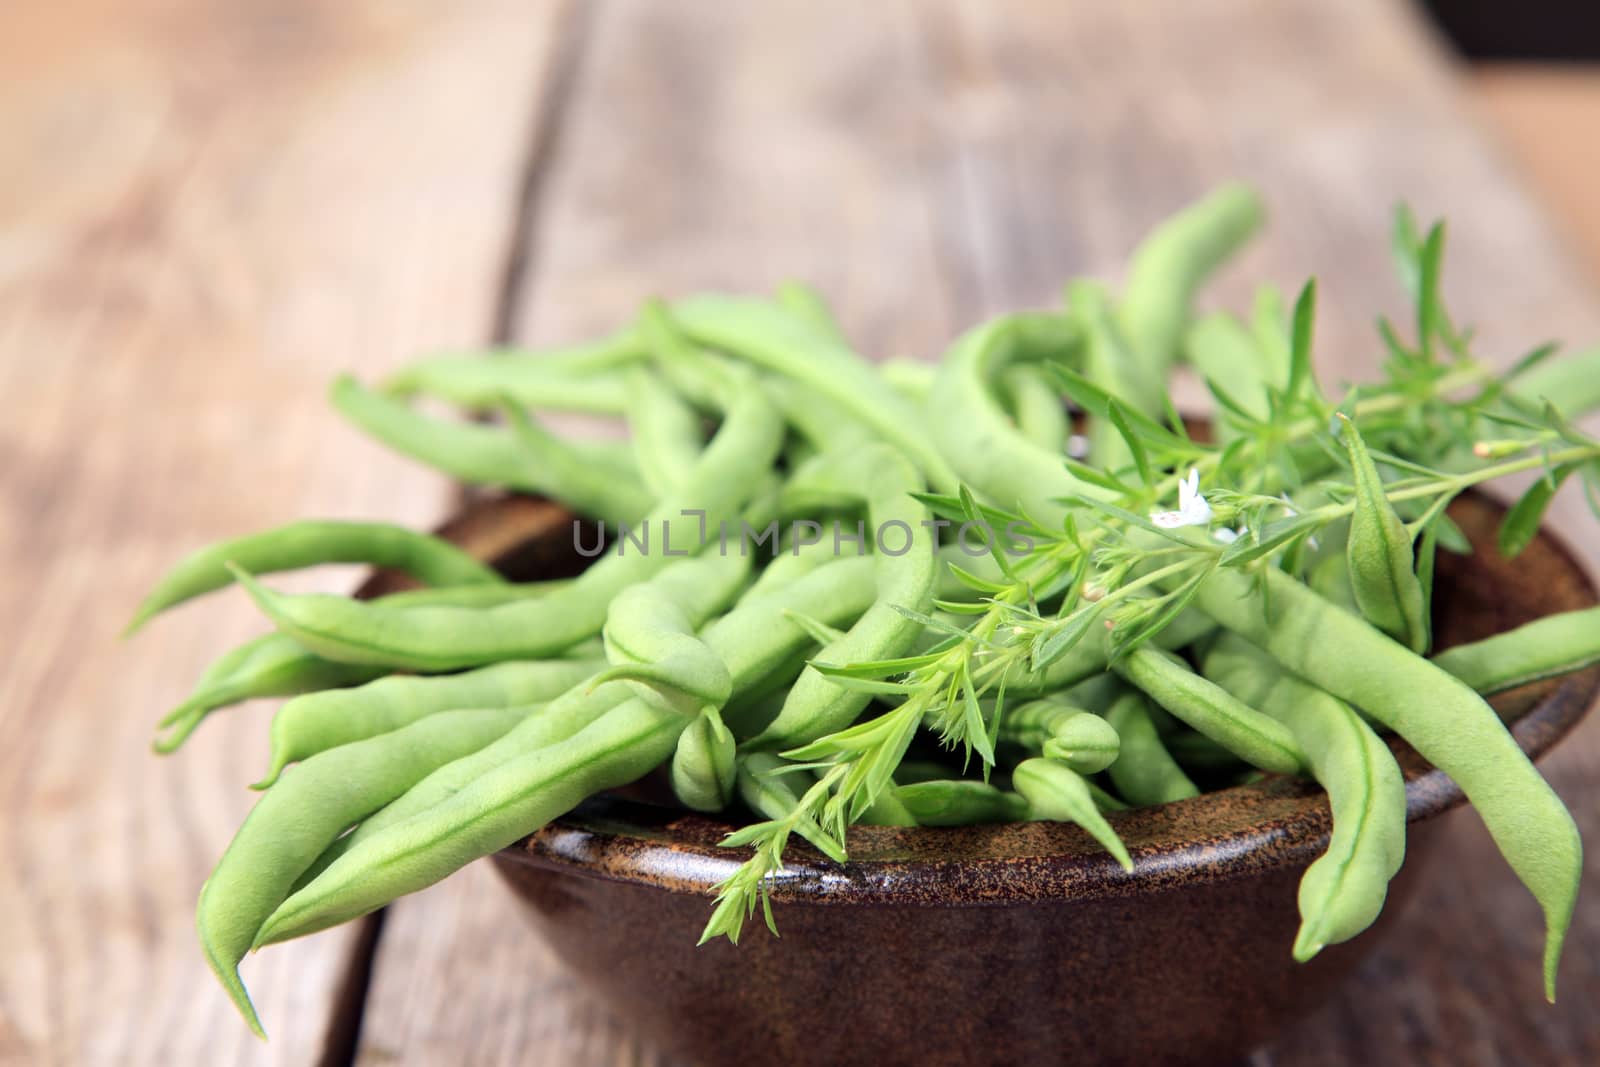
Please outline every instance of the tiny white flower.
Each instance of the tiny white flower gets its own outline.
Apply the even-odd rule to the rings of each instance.
[[[1179,505],[1177,511],[1156,512],[1151,515],[1151,521],[1159,527],[1169,529],[1187,526],[1207,526],[1212,518],[1212,510],[1198,489],[1198,469],[1191,468],[1188,478],[1179,483]]]
[[[1241,526],[1240,530],[1234,530],[1226,528],[1220,528],[1212,532],[1212,535],[1215,540],[1224,544],[1232,544],[1236,542],[1245,530]]]

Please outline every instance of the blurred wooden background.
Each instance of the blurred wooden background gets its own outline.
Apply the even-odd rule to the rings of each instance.
[[[212,657],[261,628],[242,598],[224,596],[173,614],[127,645],[115,634],[160,568],[195,544],[307,515],[374,516],[427,525],[451,506],[450,486],[362,441],[323,405],[324,385],[338,369],[374,376],[432,346],[574,338],[621,321],[645,296],[711,286],[750,291],[796,275],[821,287],[867,353],[931,355],[962,325],[1005,308],[1050,301],[1072,273],[1113,274],[1144,228],[1220,179],[1242,176],[1267,191],[1272,231],[1211,296],[1238,302],[1250,277],[1323,280],[1319,358],[1327,375],[1363,373],[1377,361],[1371,317],[1399,305],[1384,249],[1390,204],[1401,198],[1453,222],[1447,293],[1480,327],[1485,352],[1505,360],[1543,339],[1600,340],[1590,279],[1600,256],[1600,213],[1592,199],[1600,75],[1504,69],[1468,76],[1403,4],[1384,0],[1098,5],[1033,2],[538,2],[74,0],[0,8],[0,648],[0,863],[0,1062],[25,1064],[605,1063],[658,1061],[556,968],[482,864],[391,909],[379,938],[344,929],[267,952],[244,967],[273,1041],[253,1040],[205,969],[190,929],[194,894],[252,799],[242,787],[264,766],[267,706],[218,714],[178,756],[159,762],[147,752],[152,723]],[[1256,1057],[1260,1064],[1600,1062],[1600,907],[1581,905],[1556,1008],[1539,999],[1537,915],[1471,816],[1459,816],[1432,886],[1336,1001]],[[1546,764],[1594,843],[1600,840],[1600,736],[1591,724]],[[1594,562],[1600,544],[1571,505],[1560,516]]]

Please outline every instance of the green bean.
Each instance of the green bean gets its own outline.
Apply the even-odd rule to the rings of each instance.
[[[338,746],[399,729],[430,714],[448,710],[522,706],[550,700],[603,670],[605,662],[587,659],[541,661],[509,661],[454,675],[430,676],[386,676],[359,686],[305,694],[286,702],[275,715],[271,725],[271,761],[267,775],[251,788],[264,790],[275,783],[286,765]]]
[[[1265,598],[1255,594],[1252,576],[1232,568],[1217,568],[1199,587],[1196,604],[1226,627],[1265,649],[1289,670],[1368,713],[1401,736],[1461,787],[1484,821],[1506,859],[1538,901],[1546,919],[1545,979],[1547,995],[1553,997],[1556,967],[1575,904],[1582,859],[1581,840],[1569,813],[1489,706],[1462,681],[1393,641],[1358,617],[1338,609],[1283,572],[1265,566]]]
[[[1052,529],[1067,514],[1061,498],[1076,496],[1103,496],[1105,492],[1070,475],[1061,456],[1030,442],[1013,424],[992,393],[990,383],[1023,346],[1027,331],[1056,331],[1058,348],[1070,353],[1079,342],[1076,330],[1063,316],[1006,316],[966,333],[949,349],[939,367],[926,404],[926,421],[942,454],[960,478],[976,493],[1003,508],[1017,510]]]
[[[379,668],[333,664],[307,651],[292,638],[271,632],[225,653],[205,671],[190,696],[160,721],[162,728],[179,724],[173,735],[155,742],[155,750],[164,753],[174,751],[211,711],[245,700],[306,693],[362,683],[383,673]],[[407,590],[379,598],[387,604],[478,606],[486,607],[541,596],[570,584],[568,578],[541,582]],[[582,652],[578,645],[568,653]]]
[[[1003,392],[1008,398],[1018,431],[1033,444],[1056,454],[1063,454],[1070,432],[1070,426],[1062,396],[1037,364],[1018,363],[1004,368],[998,377]]]
[[[835,343],[848,347],[848,341],[835,316],[825,300],[817,290],[800,282],[791,280],[783,283],[777,291],[777,300],[780,307],[794,317],[803,321]]]
[[[1068,650],[1042,670],[1032,671],[1024,661],[1007,672],[1005,679],[1007,693],[1021,697],[1044,695],[1079,684],[1107,670],[1108,662],[1104,643],[1084,638],[1071,646]],[[1187,610],[1182,612],[1152,637],[1151,642],[1155,647],[1173,651],[1187,647],[1214,631],[1217,623],[1199,611]]]
[[[337,597],[312,595],[288,596],[267,590],[251,580],[245,581],[258,605],[281,630],[328,659],[434,672],[480,665],[504,659],[539,659],[599,632],[610,602],[619,591],[648,579],[680,553],[700,551],[711,525],[737,513],[774,459],[781,441],[781,427],[760,390],[747,390],[736,404],[681,489],[653,508],[644,528],[659,534],[658,551],[627,552],[625,538],[616,554],[598,560],[568,588],[536,601],[477,611],[443,608],[396,609]]]
[[[1288,730],[1281,723],[1248,706],[1212,682],[1197,675],[1175,656],[1157,649],[1142,646],[1118,660],[1112,668],[1169,712],[1259,769],[1293,775],[1309,765],[1307,757]]]
[[[1257,194],[1243,185],[1229,183],[1169,218],[1149,234],[1133,254],[1118,318],[1132,349],[1143,354],[1161,374],[1176,361],[1195,292],[1201,284],[1259,228],[1264,212]]]
[[[274,573],[330,563],[363,563],[400,570],[429,585],[448,586],[500,583],[504,580],[492,569],[443,539],[382,522],[328,521],[301,521],[256,534],[215,543],[186,556],[163,577],[139,608],[124,634],[132,634],[154,615],[183,602],[229,585],[232,579],[225,565],[231,561],[253,573]]]
[[[254,1031],[264,1037],[259,1020],[236,970],[268,916],[283,903],[295,881],[346,828],[439,765],[483,746],[512,727],[521,715],[519,709],[443,712],[391,734],[336,748],[308,760],[280,786],[263,795],[237,833],[201,891],[196,917],[200,940],[208,962]]]
[[[531,708],[516,726],[492,743],[438,767],[360,823],[352,831],[330,845],[296,885],[296,890],[309,883],[344,853],[444,801],[516,755],[565,741],[632,698],[629,687],[617,683],[593,686],[586,680],[538,708]]]
[[[1229,750],[1201,733],[1184,728],[1163,739],[1165,746],[1175,760],[1184,767],[1202,772],[1237,771],[1241,766],[1241,760]]]
[[[628,411],[628,396],[622,380],[616,372],[642,359],[646,351],[637,332],[629,330],[597,342],[542,352],[493,350],[467,357],[455,356],[436,357],[404,368],[383,384],[386,391],[401,397],[424,393],[468,407],[496,408],[504,396],[530,408],[618,414]]]
[[[1112,783],[1129,802],[1138,806],[1152,806],[1199,796],[1199,790],[1168,752],[1153,722],[1147,698],[1139,691],[1128,690],[1116,699],[1107,713],[1107,719],[1119,734],[1119,756],[1108,769]]]
[[[877,368],[880,378],[897,393],[913,404],[922,404],[928,397],[938,370],[938,364],[927,360],[904,357],[894,357],[878,363]]]
[[[1280,367],[1260,348],[1252,331],[1237,319],[1223,311],[1202,318],[1191,326],[1185,338],[1184,349],[1189,360],[1207,382],[1254,419],[1266,419],[1270,413],[1269,396],[1272,389],[1286,384],[1287,362]],[[1212,425],[1220,441],[1230,441],[1242,433],[1220,404]]]
[[[699,415],[656,373],[643,366],[630,369],[627,378],[629,411],[634,457],[645,486],[658,497],[670,492],[687,479],[703,447]]]
[[[911,810],[898,798],[893,789],[883,789],[874,797],[872,801],[855,821],[861,825],[913,827],[919,824]]]
[[[1004,791],[986,783],[968,779],[932,779],[893,787],[892,792],[911,813],[920,826],[957,826],[987,823],[1020,822],[1027,818],[1028,802],[1016,793]]]
[[[735,765],[736,743],[714,706],[706,706],[679,737],[671,760],[670,779],[674,794],[680,802],[691,809],[706,812],[720,811],[728,804],[735,787],[736,770]]]
[[[1117,759],[1120,742],[1115,729],[1103,718],[1073,705],[1059,696],[1050,696],[1006,709],[1001,718],[1000,737],[1061,762],[1082,774],[1093,774],[1106,769]]]
[[[1103,817],[1085,779],[1062,763],[1042,758],[1031,758],[1020,763],[1012,774],[1013,787],[1027,802],[1029,819],[1074,823],[1089,833],[1113,856],[1124,870],[1132,872],[1133,863],[1123,843]]]
[[[1426,616],[1424,591],[1417,577],[1410,533],[1386,497],[1384,486],[1373,461],[1352,422],[1341,414],[1343,438],[1354,476],[1356,494],[1346,553],[1352,592],[1362,615],[1382,630],[1419,653],[1425,652],[1429,638],[1429,621]]]
[[[1285,724],[1310,755],[1312,774],[1328,793],[1332,816],[1332,830],[1326,852],[1307,869],[1300,884],[1299,905],[1302,921],[1292,952],[1303,963],[1327,945],[1346,941],[1368,928],[1381,911],[1389,884],[1404,860],[1407,804],[1403,775],[1387,746],[1347,704],[1282,670],[1270,656],[1234,635],[1225,635],[1214,643],[1204,659],[1206,672],[1221,684]]]
[[[361,429],[393,450],[465,481],[547,495],[562,501],[581,513],[613,523],[636,521],[649,510],[651,499],[629,461],[619,461],[615,453],[603,444],[560,441],[524,420],[520,433],[488,425],[443,421],[422,415],[401,401],[366,389],[348,376],[336,380],[331,393],[334,406]]]
[[[598,675],[595,681],[627,680],[638,698],[692,716],[708,705],[721,708],[732,694],[732,679],[725,664],[694,632],[736,596],[748,573],[748,558],[738,553],[712,554],[675,563],[644,583],[623,590],[610,604],[603,635],[610,668]]]
[[[694,340],[768,368],[815,389],[898,448],[919,467],[931,483],[941,491],[955,492],[958,482],[956,475],[920,430],[924,424],[913,407],[879,379],[872,368],[839,343],[817,333],[804,322],[766,302],[710,296],[681,301],[672,307],[675,321]]]
[[[1492,637],[1450,648],[1433,657],[1433,663],[1481,694],[1488,695],[1578,670],[1600,661],[1600,606],[1550,615]]]
[[[482,774],[444,801],[351,847],[276,909],[257,934],[257,946],[312,933],[366,914],[400,895],[427,887],[472,860],[504,848],[596,793],[631,782],[670,756],[685,725],[683,716],[631,698],[563,741],[526,751]]]
[[[1067,292],[1068,307],[1084,335],[1084,377],[1126,406],[1146,415],[1161,414],[1165,406],[1165,361],[1128,346],[1113,316],[1109,296],[1101,283],[1081,279],[1069,285]],[[1130,464],[1133,455],[1113,422],[1096,417],[1089,425],[1090,459],[1103,470],[1114,471]]]
[[[931,518],[928,509],[909,494],[922,488],[922,480],[911,464],[886,445],[877,444],[819,458],[819,462],[796,475],[792,484],[803,486],[810,479],[839,485],[866,500],[871,525],[879,535],[892,524],[904,529],[909,544],[896,556],[879,543],[874,559],[875,602],[846,633],[824,647],[817,655],[819,662],[840,664],[897,657],[907,651],[923,625],[901,611],[923,612],[929,607],[935,579],[934,545],[921,526]],[[809,666],[796,679],[778,717],[750,742],[751,747],[787,748],[808,743],[850,724],[867,704],[870,694],[843,686]]]
[[[789,785],[790,776],[806,774],[796,765],[770,752],[740,752],[737,758],[737,789],[741,799],[755,813],[767,820],[781,820],[789,817],[799,805],[800,798]],[[820,851],[837,862],[845,862],[845,856],[813,819],[805,818],[798,823],[795,831]]]

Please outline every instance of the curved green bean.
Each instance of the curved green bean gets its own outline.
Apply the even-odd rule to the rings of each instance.
[[[1310,762],[1286,726],[1244,704],[1225,690],[1195,673],[1177,657],[1157,649],[1142,646],[1116,661],[1112,668],[1171,714],[1238,755],[1242,760],[1261,769],[1286,774],[1297,774]]]
[[[734,791],[736,775],[736,741],[721,719],[715,706],[705,706],[678,738],[670,766],[670,783],[678,800],[692,810],[715,813],[726,807]]]
[[[1113,856],[1125,871],[1133,871],[1133,862],[1124,845],[1101,813],[1094,794],[1083,777],[1063,764],[1050,759],[1032,758],[1019,763],[1012,775],[1013,788],[1027,801],[1029,819],[1074,823],[1089,833]]]
[[[1556,968],[1575,905],[1582,864],[1581,838],[1565,806],[1524,754],[1491,707],[1460,680],[1397,643],[1361,619],[1335,607],[1283,572],[1264,566],[1266,597],[1256,596],[1251,575],[1220,567],[1199,586],[1196,604],[1227,627],[1261,647],[1291,671],[1364,711],[1397,733],[1458,784],[1479,813],[1504,856],[1540,904],[1546,920],[1545,978],[1547,995],[1553,998]]]
[[[634,522],[649,511],[652,498],[629,461],[604,444],[562,441],[534,427],[530,420],[521,420],[520,431],[487,425],[429,418],[393,397],[366,389],[349,376],[338,378],[331,389],[333,406],[364,431],[391,449],[465,481],[547,495],[565,502],[578,512],[612,523]]]
[[[395,730],[434,713],[450,710],[527,706],[552,699],[604,670],[605,662],[591,659],[561,659],[544,661],[508,661],[454,675],[426,676],[397,675],[383,677],[359,686],[305,694],[286,702],[275,715],[270,728],[271,756],[267,776],[250,788],[264,790],[276,782],[285,767],[329,749]]]
[[[637,331],[629,330],[595,342],[544,351],[492,350],[469,356],[440,356],[403,368],[384,383],[384,390],[396,396],[431,395],[468,407],[493,408],[506,396],[529,408],[564,410],[620,415],[628,409],[628,396],[619,371],[643,358],[646,350]]]
[[[1551,615],[1482,640],[1450,648],[1433,657],[1434,664],[1464,682],[1479,694],[1489,695],[1548,678],[1566,674],[1600,662],[1600,606]]]
[[[314,932],[366,914],[398,896],[427,887],[467,863],[513,843],[591,795],[635,780],[670,756],[687,721],[680,715],[631,698],[565,740],[523,752],[477,777],[447,799],[352,846],[311,881],[286,899],[265,922],[255,940],[258,946]]]
[[[658,497],[670,493],[689,477],[703,447],[701,419],[692,407],[656,373],[646,367],[631,368],[627,375],[628,411],[634,457],[645,486]]]
[[[1242,184],[1227,184],[1174,215],[1154,229],[1133,253],[1119,311],[1119,321],[1131,347],[1148,359],[1161,375],[1176,361],[1194,296],[1200,285],[1259,228],[1265,212],[1257,193]]]
[[[891,525],[899,525],[910,543],[896,555],[880,543],[874,555],[875,602],[846,632],[817,652],[818,662],[840,664],[902,656],[922,630],[922,624],[902,613],[901,608],[920,613],[929,607],[936,578],[933,537],[921,526],[931,518],[928,509],[909,495],[922,487],[921,477],[912,465],[887,445],[875,444],[856,449],[845,455],[830,454],[794,477],[793,484],[803,485],[810,479],[846,488],[865,499],[871,526],[880,534]],[[787,748],[808,743],[850,724],[868,703],[869,693],[845,687],[809,665],[794,682],[777,718],[748,743],[753,747]]]
[[[920,429],[924,424],[909,403],[881,381],[870,367],[847,348],[768,302],[703,295],[676,303],[672,309],[674,319],[693,340],[761,365],[813,388],[905,453],[940,491],[955,492],[959,479]]]
[[[999,737],[1064,763],[1081,774],[1095,774],[1109,767],[1118,757],[1120,740],[1114,727],[1103,718],[1076,706],[1058,695],[1026,702],[1006,709],[1000,720]]]
[[[1108,770],[1111,781],[1121,795],[1135,806],[1152,806],[1199,796],[1199,790],[1167,750],[1151,717],[1149,704],[1143,693],[1129,689],[1116,698],[1105,716],[1119,735],[1119,754]]]
[[[1349,705],[1286,672],[1269,655],[1230,633],[1214,643],[1205,658],[1205,671],[1216,681],[1285,724],[1309,754],[1313,775],[1328,793],[1333,823],[1327,851],[1307,869],[1300,884],[1299,905],[1302,921],[1292,952],[1303,963],[1327,945],[1347,941],[1371,926],[1384,905],[1388,885],[1404,860],[1407,806],[1403,774],[1387,746]]]
[[[521,716],[520,709],[443,712],[394,733],[337,748],[311,758],[278,787],[262,795],[201,890],[195,923],[208,962],[254,1031],[264,1037],[258,1017],[236,970],[268,916],[283,903],[296,880],[347,827],[401,792],[433,768],[483,746],[511,728]]]
[[[1021,822],[1028,817],[1028,802],[1017,793],[1004,791],[984,782],[967,779],[931,779],[910,784],[893,786],[892,792],[921,826],[958,826],[987,823]]]
[[[999,373],[999,384],[1004,395],[1008,398],[1015,423],[1020,434],[1034,445],[1056,454],[1064,453],[1070,432],[1070,425],[1062,395],[1037,364],[1017,363],[1006,367]]]
[[[443,539],[383,522],[337,521],[300,521],[255,534],[211,544],[184,557],[158,583],[139,608],[123,634],[132,634],[156,613],[232,583],[226,564],[230,561],[253,573],[274,573],[331,563],[363,563],[400,570],[427,584],[441,587],[503,583],[503,579],[491,568]]]
[[[645,520],[645,530],[657,537],[657,550],[628,551],[625,538],[615,554],[607,554],[576,579],[572,586],[535,601],[479,611],[428,607],[399,609],[323,595],[288,596],[270,591],[247,577],[244,582],[261,609],[284,632],[327,659],[433,672],[476,666],[505,659],[537,659],[556,652],[600,631],[611,600],[622,590],[650,578],[681,553],[700,552],[718,521],[736,514],[760,482],[780,447],[782,428],[764,394],[753,389],[742,394],[679,492],[663,499]]]

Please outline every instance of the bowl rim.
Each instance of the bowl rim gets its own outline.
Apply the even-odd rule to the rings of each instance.
[[[785,869],[773,881],[771,898],[786,903],[993,905],[1023,900],[1125,896],[1238,878],[1288,864],[1306,865],[1324,851],[1331,825],[1325,794],[1314,782],[1270,774],[1257,782],[1208,792],[1194,798],[1106,815],[1136,862],[1126,873],[1088,834],[1072,824],[1010,823],[945,828],[853,826],[849,831],[850,863],[836,864],[796,837],[785,852]],[[606,795],[591,799],[495,856],[495,861],[708,897],[748,854],[718,844],[736,824],[681,810]],[[473,498],[438,530],[440,535],[497,564],[533,545],[538,558],[537,543],[571,527],[572,514],[555,502],[519,494]],[[1515,690],[1531,707],[1511,724],[1511,734],[1530,759],[1540,758],[1580,722],[1600,694],[1600,665]],[[1465,800],[1459,786],[1392,735],[1389,741],[1405,775],[1408,825],[1454,809]],[[1528,551],[1548,553],[1557,569],[1574,579],[1579,598],[1590,605],[1600,603],[1600,588],[1564,538],[1543,527]],[[376,595],[402,583],[396,575],[380,572],[363,586],[359,595]],[[1505,506],[1480,492],[1462,494],[1464,506],[1503,512]]]

